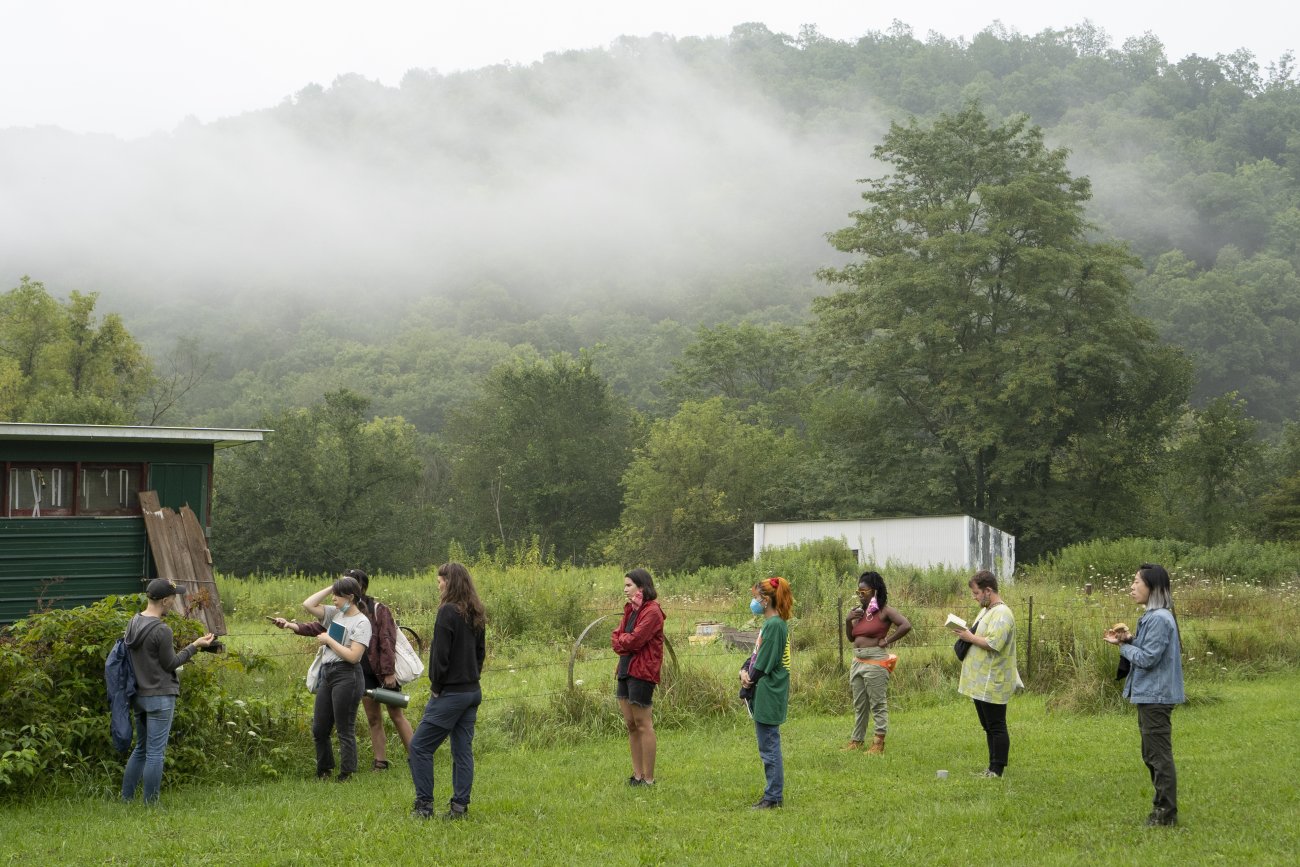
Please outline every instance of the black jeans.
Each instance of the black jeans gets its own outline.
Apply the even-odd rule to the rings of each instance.
[[[1142,757],[1149,771],[1154,788],[1153,805],[1154,813],[1167,820],[1177,817],[1176,771],[1173,757],[1171,715],[1174,705],[1162,704],[1137,704]]]
[[[351,774],[357,770],[357,747],[355,732],[357,712],[363,693],[363,677],[360,666],[339,661],[322,666],[315,702],[312,729],[316,752],[316,771],[318,775],[329,773],[334,767],[334,756],[330,737],[332,731],[337,730],[340,756],[340,773]]]
[[[1010,739],[1006,723],[1006,715],[1007,705],[991,703],[975,699],[974,702],[981,726],[985,732],[989,756],[988,769],[1000,775],[1008,764]]]

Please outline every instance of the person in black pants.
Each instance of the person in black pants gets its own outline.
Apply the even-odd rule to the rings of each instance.
[[[413,817],[430,818],[433,812],[433,753],[450,736],[452,756],[452,794],[446,819],[460,819],[467,815],[474,775],[472,744],[478,707],[482,700],[480,678],[485,658],[485,611],[466,566],[450,561],[437,569],[440,602],[433,634],[428,671],[431,684],[431,696],[412,740],[408,759],[415,790]]]

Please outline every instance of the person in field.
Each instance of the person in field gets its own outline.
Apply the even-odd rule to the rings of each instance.
[[[628,733],[632,767],[628,786],[654,786],[657,743],[652,718],[652,696],[659,681],[663,657],[665,616],[659,604],[651,573],[642,568],[630,570],[624,577],[623,591],[627,600],[621,621],[611,636],[612,648],[619,656],[616,672],[616,695]]]
[[[875,571],[866,571],[860,577],[858,583],[859,606],[851,612],[845,623],[846,636],[853,646],[853,660],[850,667],[849,679],[855,714],[854,730],[844,750],[855,750],[863,746],[869,715],[874,722],[873,740],[867,754],[883,754],[888,725],[888,684],[898,656],[886,652],[888,648],[911,630],[911,622],[888,603],[888,593],[883,577]]]
[[[751,713],[754,721],[759,755],[764,767],[765,787],[761,798],[751,806],[753,810],[781,809],[784,798],[784,779],[780,727],[787,718],[791,658],[788,621],[793,611],[793,600],[789,583],[782,577],[763,578],[754,588],[750,611],[764,619],[753,655],[740,672],[741,687],[752,692]]]

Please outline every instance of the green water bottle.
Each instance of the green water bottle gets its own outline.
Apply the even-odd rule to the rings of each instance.
[[[392,690],[383,688],[366,689],[365,694],[377,702],[387,705],[406,708],[409,704],[410,696],[398,690]]]

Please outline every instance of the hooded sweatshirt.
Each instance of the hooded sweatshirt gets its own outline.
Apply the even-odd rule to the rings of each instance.
[[[137,614],[129,622],[125,635],[126,644],[130,652],[137,682],[137,696],[179,695],[179,681],[175,673],[177,669],[190,659],[196,651],[196,645],[190,644],[179,653],[174,652],[174,639],[172,630],[160,618]]]

